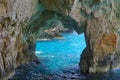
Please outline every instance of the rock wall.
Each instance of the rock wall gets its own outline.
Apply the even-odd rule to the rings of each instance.
[[[97,19],[89,20],[87,24],[86,33],[85,32],[86,36],[86,40],[87,46],[85,50],[83,52],[81,56],[80,67],[83,73],[84,72],[91,72],[89,73],[94,72],[92,73],[97,72],[105,72],[113,68],[118,67],[119,67],[120,54],[120,50],[119,46],[120,48],[119,42],[120,44],[119,35],[117,34],[116,27],[117,27],[116,22],[107,20],[108,19]]]
[[[58,25],[57,23],[56,25],[56,20],[59,21],[60,21],[66,26],[70,26],[68,27],[78,24],[71,18],[67,16],[65,17],[64,18],[62,17],[66,15],[64,14],[68,14],[69,10],[69,5],[72,5],[72,2],[68,3],[66,2],[69,0],[0,0],[0,78],[7,75],[10,71],[15,69],[19,65],[28,61],[34,57],[34,53],[30,52],[33,51],[34,51],[34,44],[38,34],[42,31],[51,27],[51,26]],[[67,23],[69,22],[70,24]],[[52,25],[50,24],[53,23]],[[62,18],[60,18],[61,16]]]
[[[63,14],[68,14],[69,10],[69,0],[48,0],[50,1],[46,0],[41,0],[41,1],[45,6],[47,10],[55,10]]]
[[[29,19],[37,10],[36,6],[38,3],[38,1],[36,0],[0,0],[0,79],[2,75],[3,76],[7,76],[5,75],[7,74],[12,70],[21,64],[29,60],[30,58],[28,53],[27,55],[28,47],[28,45],[26,48],[25,42],[23,37],[25,36],[23,35],[22,31],[26,25],[26,24]]]
[[[120,40],[119,36],[120,22],[119,23],[120,18],[119,16],[120,12],[118,6],[120,7],[120,3],[119,0],[85,0],[81,0],[79,3],[80,13],[82,16],[82,21],[86,21],[87,23],[87,25],[85,31],[86,42],[87,46],[83,52],[81,56],[80,65],[81,71],[84,72],[92,73],[101,72],[105,72],[111,69],[119,67],[120,63],[119,64],[120,56]]]

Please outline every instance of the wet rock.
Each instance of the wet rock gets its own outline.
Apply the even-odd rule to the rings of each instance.
[[[32,62],[28,63],[27,63],[20,66],[15,70],[15,72],[14,77],[13,75],[10,79],[9,77],[9,80],[23,80],[21,79],[30,80],[82,80],[83,79],[84,80],[85,79],[83,75],[81,75],[79,71],[79,67],[77,67],[78,65],[71,68],[67,68],[63,70],[57,71],[59,72],[54,72],[44,73],[44,71],[40,69],[42,68],[39,67],[43,66],[42,69],[46,69],[45,68],[46,66],[41,64],[37,64],[34,62],[30,63]]]

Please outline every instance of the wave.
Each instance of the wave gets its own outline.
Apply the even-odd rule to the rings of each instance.
[[[44,52],[41,51],[35,51],[36,54],[40,54]]]
[[[43,55],[40,57],[48,57],[52,58],[56,56],[50,55]]]
[[[81,45],[78,44],[68,44],[71,46],[77,47]]]

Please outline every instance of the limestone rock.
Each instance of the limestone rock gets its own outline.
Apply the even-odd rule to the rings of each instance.
[[[62,36],[60,32],[54,29],[49,29],[44,31],[40,34],[39,39],[48,39],[61,38]]]
[[[73,7],[72,5],[71,11],[69,15],[78,22],[80,22],[80,10],[78,6],[80,6],[79,1],[80,0],[74,0]]]
[[[31,54],[27,54],[29,53],[27,51],[30,49],[23,44],[25,44],[23,38],[24,35],[23,35],[22,31],[25,26],[25,22],[26,24],[27,22],[32,15],[33,14],[36,12],[34,8],[36,7],[34,5],[36,4],[37,0],[7,0],[0,0],[0,80],[1,80],[1,77],[5,76],[7,79],[7,76],[6,75],[17,67],[21,64],[26,62],[27,60],[28,62],[31,57]],[[33,54],[32,56],[34,56]]]
[[[54,20],[54,24],[53,28],[48,29],[41,32],[38,37],[38,41],[40,38],[40,40],[45,39],[58,39],[63,37],[62,34],[63,32],[67,33],[68,32],[72,32],[74,30],[69,28],[64,27],[61,21],[57,20],[55,22]],[[57,26],[55,26],[55,23],[56,23]],[[51,25],[51,27],[52,27],[52,26]]]
[[[47,9],[48,10],[56,10],[64,14],[68,14],[69,6],[68,7],[69,3],[69,0],[48,0],[50,1],[46,0],[41,0],[41,1],[45,6]]]
[[[82,72],[90,72],[88,73],[94,72],[92,73],[97,72],[105,72],[113,68],[118,67],[119,67],[120,63],[119,64],[120,57],[119,59],[120,55],[119,57],[120,53],[119,52],[120,50],[118,48],[119,44],[118,46],[119,41],[120,43],[119,39],[119,35],[117,33],[116,29],[117,27],[116,22],[112,21],[102,18],[98,19],[96,19],[88,21],[88,22],[86,30],[86,40],[87,46],[85,50],[83,52],[81,56],[81,58],[80,67]]]

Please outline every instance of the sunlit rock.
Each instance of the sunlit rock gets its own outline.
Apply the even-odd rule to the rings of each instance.
[[[117,33],[116,29],[117,27],[116,22],[110,21],[103,18],[101,19],[96,19],[88,21],[87,27],[86,30],[86,40],[87,46],[85,50],[83,52],[81,56],[80,67],[82,72],[87,72],[91,73],[98,72],[105,72],[109,70],[114,68],[119,67],[120,53],[119,54],[120,50],[120,49],[117,48],[120,46],[119,43],[120,42],[119,39],[119,35]]]

